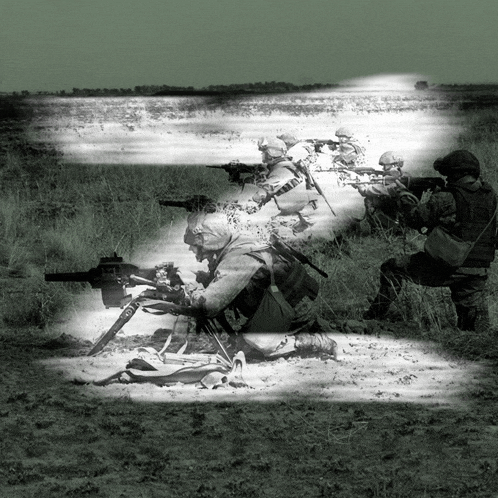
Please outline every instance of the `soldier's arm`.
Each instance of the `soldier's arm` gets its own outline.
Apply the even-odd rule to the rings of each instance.
[[[419,230],[426,226],[429,230],[440,224],[449,226],[454,224],[456,216],[456,203],[453,196],[450,192],[440,192],[432,195],[425,203],[419,202],[413,206],[405,205],[404,212],[405,220],[410,227]]]
[[[256,185],[260,188],[260,192],[254,195],[252,199],[256,202],[263,203],[268,201],[276,192],[290,181],[295,178],[294,174],[291,171],[284,167],[279,167],[269,173],[264,182],[261,182]]]
[[[206,316],[210,317],[214,317],[230,305],[237,296],[249,283],[251,279],[263,263],[247,255],[240,255],[240,253],[231,257],[229,255],[220,263],[215,272],[214,278],[205,290],[192,292],[191,303],[194,308],[202,309]]]

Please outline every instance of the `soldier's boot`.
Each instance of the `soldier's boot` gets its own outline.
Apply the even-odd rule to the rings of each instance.
[[[381,289],[378,294],[372,302],[369,308],[363,315],[363,319],[368,320],[380,320],[384,318],[388,311],[392,300],[387,297],[385,292]]]
[[[299,213],[298,214],[298,222],[296,223],[292,226],[292,230],[294,234],[301,233],[303,232],[314,225],[315,224],[308,220]]]
[[[300,333],[295,335],[295,347],[298,354],[315,355],[323,354],[331,356],[335,359],[337,359],[338,348],[336,341],[332,339],[325,334],[321,333]]]
[[[391,258],[381,265],[381,270],[380,287],[377,295],[372,302],[368,310],[364,313],[363,318],[367,320],[374,319],[380,320],[386,315],[392,302],[396,300],[398,295],[401,290],[403,282],[395,258]]]
[[[460,305],[456,305],[457,321],[457,328],[463,331],[475,331],[475,324],[477,316],[477,308],[473,307],[469,307]]]
[[[457,304],[456,308],[457,314],[457,327],[463,331],[474,331],[480,333],[485,333],[489,331],[491,327],[488,307],[484,306],[466,307]]]

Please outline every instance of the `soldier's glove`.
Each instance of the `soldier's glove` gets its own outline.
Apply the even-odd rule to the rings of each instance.
[[[194,272],[196,276],[196,282],[202,284],[205,288],[210,283],[211,279],[210,275],[208,272],[200,270],[201,271]]]
[[[250,214],[254,214],[256,212],[261,208],[261,204],[254,201],[255,200],[250,200],[252,201],[248,201],[244,206],[243,204],[243,209],[246,213]]]
[[[397,193],[397,198],[398,204],[401,208],[402,207],[416,206],[419,202],[418,198],[412,193],[405,189],[403,190],[399,190]]]
[[[251,199],[256,203],[256,204],[261,205],[265,204],[270,198],[269,194],[263,189],[261,189],[253,195]]]

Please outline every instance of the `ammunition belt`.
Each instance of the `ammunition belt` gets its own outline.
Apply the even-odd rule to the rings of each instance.
[[[297,172],[289,167],[287,167],[288,170],[292,172],[295,176],[296,177],[292,179],[282,186],[275,194],[276,197],[280,196],[296,187],[298,185],[303,182],[303,177]]]

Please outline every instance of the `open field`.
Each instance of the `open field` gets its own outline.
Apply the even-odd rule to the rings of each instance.
[[[379,264],[391,254],[413,250],[421,241],[414,233],[403,239],[389,235],[365,236],[347,233],[348,216],[361,214],[362,200],[353,189],[340,188],[323,172],[319,179],[339,216],[328,214],[325,223],[344,230],[346,243],[338,250],[314,236],[301,247],[330,277],[320,279],[322,293],[315,304],[323,317],[332,323],[339,348],[339,362],[309,358],[248,363],[244,376],[250,388],[200,389],[193,385],[158,386],[116,383],[103,387],[87,384],[123,368],[130,359],[142,356],[154,364],[154,359],[138,349],[144,346],[160,349],[172,320],[139,312],[98,357],[85,357],[91,343],[114,322],[120,310],[103,308],[98,291],[43,281],[43,271],[84,271],[97,264],[99,258],[116,250],[128,260],[145,268],[167,259],[180,266],[187,281],[198,268],[182,241],[186,212],[157,206],[158,193],[179,197],[200,193],[219,198],[232,194],[225,174],[198,166],[260,160],[254,143],[260,135],[291,131],[303,138],[329,138],[340,125],[354,128],[372,166],[384,150],[400,150],[412,175],[429,174],[433,159],[461,146],[476,152],[491,180],[496,154],[495,119],[490,111],[462,111],[458,98],[411,93],[407,95],[320,96],[296,99],[264,97],[261,101],[209,103],[177,99],[166,108],[156,99],[66,99],[34,106],[27,141],[45,140],[62,148],[62,159],[30,157],[10,147],[0,170],[2,182],[0,269],[3,291],[0,359],[4,372],[0,386],[1,462],[0,489],[5,496],[28,498],[77,496],[114,497],[379,497],[492,497],[498,494],[496,338],[492,334],[475,338],[454,329],[454,316],[446,292],[407,287],[387,321],[366,323],[360,317],[376,287]],[[206,348],[206,338],[176,333],[169,350],[175,351],[188,339],[190,352]],[[490,300],[493,323],[498,325],[495,266],[492,267]]]
[[[168,165],[189,164],[224,164],[235,159],[248,163],[260,161],[255,143],[260,136],[268,134],[272,136],[288,131],[301,138],[331,138],[338,127],[347,126],[354,130],[359,141],[366,146],[368,163],[376,166],[379,156],[386,150],[398,149],[406,154],[408,168],[417,169],[451,146],[451,142],[461,130],[461,119],[458,104],[446,95],[413,92],[390,94],[382,92],[291,95],[251,97],[238,100],[214,101],[208,99],[151,97],[147,98],[98,98],[46,99],[36,103],[37,110],[32,127],[34,137],[46,138],[61,145],[67,159],[79,163],[150,164]]]

